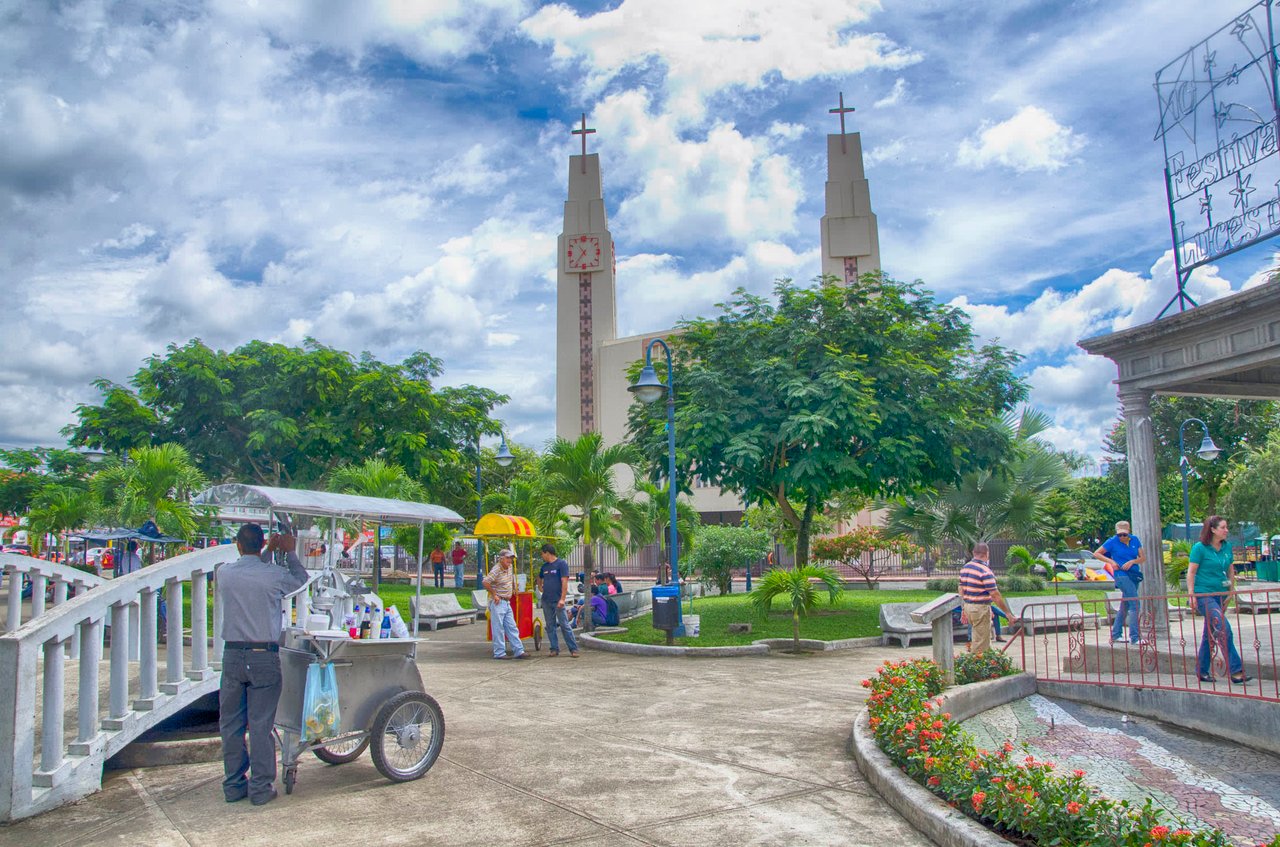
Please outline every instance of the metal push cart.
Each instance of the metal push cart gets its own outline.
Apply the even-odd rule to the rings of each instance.
[[[354,600],[347,589],[347,581],[326,562],[323,569],[284,602],[284,639],[280,650],[282,689],[275,719],[286,795],[293,792],[300,758],[309,751],[323,762],[335,765],[353,762],[369,747],[375,768],[391,781],[402,782],[419,778],[435,763],[444,743],[444,716],[437,702],[426,693],[416,662],[418,619],[413,622],[412,638],[352,639],[336,634],[312,633],[289,623],[295,613],[299,624],[315,613],[329,616],[331,627],[354,609]],[[418,523],[419,531],[417,594],[420,598],[423,537],[425,523],[463,523],[461,516],[445,507],[380,498],[227,483],[207,490],[194,499],[195,504],[217,508],[221,516],[270,524],[278,516],[329,518],[332,541],[338,521],[364,520],[390,524]],[[341,735],[308,741],[302,725],[307,674],[311,664],[332,662],[338,691]]]

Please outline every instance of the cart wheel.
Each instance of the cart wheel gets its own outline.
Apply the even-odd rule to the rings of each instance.
[[[543,628],[541,620],[535,619],[533,627],[533,635],[535,647],[535,651],[540,651],[540,645],[542,640]]]
[[[376,768],[387,778],[396,782],[410,781],[419,778],[433,765],[441,750],[444,738],[444,719],[441,709],[433,698],[422,692],[408,691],[395,695],[380,708],[374,720],[371,734],[372,746],[371,755]]]
[[[289,767],[284,770],[283,781],[286,795],[291,795],[296,781],[297,767]]]
[[[314,748],[312,752],[319,759],[329,765],[339,765],[349,763],[360,757],[369,744],[369,737],[365,735],[338,741],[323,747]]]

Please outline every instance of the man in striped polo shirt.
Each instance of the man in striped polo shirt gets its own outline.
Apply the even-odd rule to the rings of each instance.
[[[513,646],[513,658],[518,659],[528,659],[514,617],[511,601],[514,589],[514,574],[512,565],[515,557],[515,549],[507,548],[498,553],[497,562],[482,581],[489,595],[490,623],[492,638],[494,660],[508,659],[506,643],[509,638]]]
[[[960,570],[959,587],[963,608],[972,628],[972,635],[969,645],[969,653],[981,653],[990,649],[992,624],[992,604],[998,606],[1009,619],[1011,624],[1016,623],[1017,619],[998,590],[994,574],[989,566],[989,548],[986,542],[979,542],[974,545],[972,559]]]

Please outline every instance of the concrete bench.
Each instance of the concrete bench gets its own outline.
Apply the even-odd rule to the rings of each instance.
[[[1110,623],[1114,621],[1119,609],[1122,594],[1118,591],[1107,592],[1105,599],[1106,605],[1106,620]],[[1171,619],[1181,620],[1188,611],[1187,607],[1178,606],[1168,603],[1168,614]],[[1277,599],[1278,608],[1280,606],[1280,595]]]
[[[477,619],[478,615],[483,613],[483,609],[462,609],[455,594],[449,593],[425,595],[420,598],[420,605],[417,598],[410,598],[410,613],[415,616],[420,624],[426,624],[432,631],[436,631],[441,623],[470,623]]]
[[[1006,598],[1011,610],[1027,629],[1028,633],[1033,633],[1037,630],[1064,629],[1075,625],[1086,626],[1095,630],[1103,616],[1086,610],[1075,594],[1063,594],[1055,597],[1040,597]]]
[[[1235,601],[1240,612],[1257,615],[1263,613],[1269,614],[1272,610],[1280,610],[1280,584],[1274,582],[1260,581],[1255,581],[1248,585],[1238,584],[1241,593],[1236,594]]]
[[[908,648],[912,639],[928,642],[932,641],[932,624],[913,621],[911,613],[928,604],[917,602],[895,602],[881,604],[879,611],[879,621],[883,636],[883,642],[886,646],[892,638],[897,638],[903,648]],[[965,626],[955,628],[955,637],[967,640],[970,634],[970,628]]]

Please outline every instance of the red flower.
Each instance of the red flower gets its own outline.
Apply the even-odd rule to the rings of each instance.
[[[931,776],[928,780],[928,785],[932,787],[936,787],[940,785],[941,781],[938,776]]]
[[[1163,825],[1158,825],[1151,829],[1150,833],[1153,838],[1157,840],[1163,840],[1168,836],[1170,831],[1168,827]]]
[[[975,811],[980,811],[986,797],[986,792],[978,791],[971,796],[971,802]]]
[[[1068,812],[1071,814],[1075,814],[1079,812],[1081,807],[1078,802],[1073,801],[1068,803],[1066,807]]]
[[[1073,776],[1077,778],[1083,778],[1085,775],[1085,771],[1078,769],[1073,771]]]

